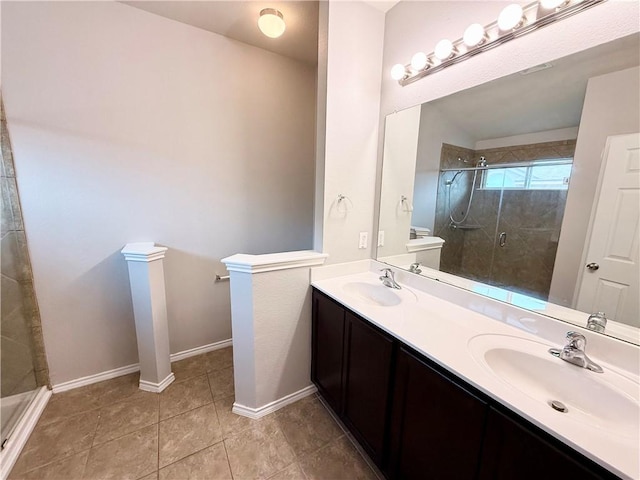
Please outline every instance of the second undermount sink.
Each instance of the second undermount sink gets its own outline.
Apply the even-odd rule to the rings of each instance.
[[[639,433],[640,418],[639,387],[638,383],[608,367],[601,373],[592,372],[551,356],[548,352],[549,345],[539,342],[518,337],[486,334],[474,337],[469,342],[469,350],[476,361],[505,383],[534,399],[547,404],[551,409],[551,402],[561,402],[566,408],[566,414],[581,422],[599,428],[610,430],[620,435],[637,437]]]
[[[416,297],[413,293],[406,290],[395,290],[381,284],[377,284],[365,282],[349,282],[343,286],[344,292],[362,302],[375,306],[394,306],[399,304],[404,300],[410,300],[415,301]]]

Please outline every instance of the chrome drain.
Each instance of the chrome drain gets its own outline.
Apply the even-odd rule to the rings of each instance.
[[[550,405],[553,409],[562,413],[566,413],[568,410],[566,406],[561,402],[556,400],[552,400],[551,402],[550,400]]]

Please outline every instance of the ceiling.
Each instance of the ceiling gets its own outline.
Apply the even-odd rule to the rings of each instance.
[[[168,1],[125,1],[121,3],[212,32],[285,56],[313,65],[317,64],[318,39],[318,1],[272,1],[268,2],[239,0],[221,1],[207,1],[172,0]],[[259,31],[257,24],[259,13],[264,8],[276,8],[282,12],[286,25],[286,32],[278,39],[268,38]]]
[[[517,73],[429,103],[477,141],[505,137],[527,133],[579,126],[588,78],[636,66],[640,63],[640,36],[635,34],[624,38],[550,62],[551,68],[524,75]]]

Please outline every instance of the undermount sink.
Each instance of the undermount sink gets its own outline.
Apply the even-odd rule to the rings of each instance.
[[[350,282],[343,286],[344,292],[362,302],[376,306],[392,306],[400,304],[404,300],[411,300],[415,302],[416,298],[413,293],[405,290],[394,290],[381,284],[376,284],[364,282]]]
[[[638,383],[616,372],[610,367],[605,367],[604,373],[596,373],[561,360],[548,353],[549,345],[539,342],[518,337],[486,334],[473,337],[468,344],[470,352],[476,361],[491,373],[513,388],[540,402],[544,402],[551,408],[551,402],[561,402],[561,406],[566,407],[566,412],[558,413],[568,415],[579,421],[600,428],[612,430],[619,434],[637,437],[639,433],[640,418],[639,387]]]

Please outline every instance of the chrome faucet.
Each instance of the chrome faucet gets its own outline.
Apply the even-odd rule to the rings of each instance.
[[[599,373],[603,373],[603,369],[597,364],[589,359],[585,352],[586,342],[586,338],[581,334],[570,330],[566,335],[567,344],[561,349],[553,348],[549,349],[549,353],[563,360],[583,368]]]
[[[389,268],[384,268],[379,271],[384,272],[384,275],[380,276],[379,278],[382,282],[384,286],[395,289],[401,289],[401,287],[395,280],[394,276],[394,272]]]
[[[410,265],[409,271],[412,273],[420,274],[422,271],[419,267],[420,267],[420,263],[419,262],[415,262]]]
[[[599,312],[589,315],[587,323],[587,328],[596,332],[603,333],[605,332],[605,328],[607,323],[607,319],[604,312]]]

